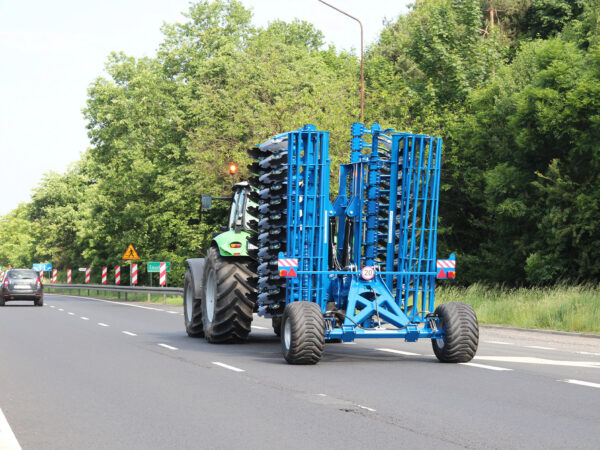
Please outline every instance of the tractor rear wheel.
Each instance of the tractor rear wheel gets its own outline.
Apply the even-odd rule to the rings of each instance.
[[[202,316],[204,333],[207,340],[213,343],[227,343],[245,341],[250,333],[254,304],[248,295],[254,291],[248,279],[256,275],[247,267],[251,261],[245,258],[225,257],[221,256],[217,248],[213,246],[206,253],[203,280]]]
[[[281,333],[281,340],[283,355],[287,362],[291,364],[302,364],[304,365],[315,364],[320,360],[323,352],[325,341],[325,324],[321,309],[316,303],[304,301],[299,301],[288,304],[285,309],[282,320]]]
[[[184,281],[184,318],[186,331],[189,337],[204,337],[202,317],[202,307],[200,298],[195,298],[195,282],[192,271],[188,268],[186,271]]]
[[[451,363],[460,363],[470,361],[475,355],[478,346],[479,330],[477,318],[471,306],[463,303],[452,302],[442,304],[436,308],[435,313],[439,318],[439,328],[445,331],[445,338],[432,339],[432,344],[434,352],[439,361]]]

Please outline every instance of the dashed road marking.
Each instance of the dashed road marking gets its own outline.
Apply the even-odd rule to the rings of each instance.
[[[180,314],[176,311],[164,311],[170,314]]]
[[[76,314],[72,312],[68,312],[68,315],[74,315]]]
[[[231,370],[237,372],[245,372],[245,370],[219,362],[212,362],[212,364],[222,367],[226,369]]]
[[[87,317],[83,316],[79,317],[83,320],[87,321],[90,319]]]
[[[50,305],[49,304],[50,308],[55,308],[55,306],[54,305]]]
[[[556,350],[555,348],[549,347],[540,346],[534,345],[530,345],[532,346],[526,346],[524,347],[532,349],[549,350]]]
[[[386,352],[403,355],[408,356],[421,356],[421,355],[417,353],[409,352],[398,350],[386,348],[376,348],[376,350]]]
[[[488,340],[490,341],[483,341],[483,342],[488,344],[505,345],[515,345],[513,344],[508,342],[500,341]]]
[[[575,361],[553,360],[541,358],[531,357],[503,356],[476,356],[474,359],[481,361],[485,361],[508,362],[529,364],[542,365],[549,365],[573,367],[600,368],[600,362],[582,361]]]
[[[96,323],[100,326],[105,327],[109,327],[109,325],[101,322]]]
[[[252,325],[251,327],[252,329],[265,330],[269,330],[267,329],[269,328],[260,326],[254,325]]]
[[[358,407],[362,409],[364,409],[371,412],[376,412],[376,410],[372,408],[357,404]]]
[[[484,365],[482,364],[472,363],[468,362],[470,363],[459,363],[459,364],[478,368],[491,370],[498,371],[512,371],[513,369],[494,366]]]
[[[600,353],[591,352],[583,351],[578,351],[575,353],[585,355],[600,356]]]
[[[587,387],[600,388],[600,384],[596,383],[589,382],[573,379],[565,379],[563,380],[559,380],[557,381],[578,385],[585,386]]]
[[[0,449],[5,450],[21,450],[21,447],[16,438],[4,414],[0,408]]]
[[[342,344],[349,345],[356,345],[356,342],[341,342]]]
[[[138,335],[132,332],[126,331],[122,331],[122,333],[130,336],[136,336]]]
[[[62,308],[57,309],[60,311],[64,311],[64,309]]]
[[[172,350],[178,350],[178,348],[176,347],[171,346],[167,344],[160,343],[156,345],[163,347],[164,348],[166,348]]]

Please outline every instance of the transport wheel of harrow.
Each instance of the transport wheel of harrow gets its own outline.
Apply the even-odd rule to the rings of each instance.
[[[272,320],[272,324],[274,333],[278,336],[281,336],[281,329],[282,321],[282,317],[273,317]]]
[[[186,331],[189,337],[204,337],[202,317],[202,310],[201,299],[197,298],[194,298],[194,291],[195,281],[189,267],[186,271],[184,281],[184,318]]]
[[[249,261],[244,258],[222,257],[216,247],[211,247],[206,254],[203,278],[202,317],[204,334],[208,341],[214,343],[225,343],[238,342],[246,340],[250,331],[254,304],[247,294],[252,293],[253,289],[248,279],[254,275],[247,265]]]
[[[288,304],[285,309],[282,320],[281,335],[282,352],[284,357],[289,364],[316,364],[320,359],[323,352],[325,341],[325,325],[322,313],[320,307],[316,303],[304,301],[299,301]]]
[[[471,306],[463,303],[451,302],[442,304],[436,308],[435,312],[439,318],[439,328],[445,331],[445,337],[438,339],[432,339],[432,344],[434,352],[439,361],[443,362],[454,363],[468,362],[474,357],[478,346],[479,330],[477,318]]]
[[[37,306],[43,306],[44,302],[43,298],[43,294],[38,299],[34,300],[34,305]]]

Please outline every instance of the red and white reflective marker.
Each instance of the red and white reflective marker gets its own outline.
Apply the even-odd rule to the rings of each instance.
[[[131,281],[132,285],[137,285],[138,283],[138,265],[136,264],[132,264],[131,267]]]
[[[85,284],[89,284],[90,282],[90,269],[88,266],[85,270]]]
[[[159,272],[159,282],[160,286],[166,286],[167,279],[166,266],[166,262],[162,262],[160,263]]]
[[[39,280],[42,284],[43,283],[44,275],[43,271],[40,271],[39,274]]]
[[[101,280],[102,284],[107,284],[107,267],[102,267],[102,278]]]
[[[58,273],[57,269],[53,269],[52,279],[51,282],[53,283],[57,283],[57,271]]]
[[[67,269],[67,283],[70,284],[72,283],[72,280],[71,269]]]
[[[115,284],[118,285],[120,284],[120,266],[115,266]]]
[[[361,276],[364,280],[368,281],[373,279],[375,275],[375,269],[371,266],[366,266],[361,269]]]

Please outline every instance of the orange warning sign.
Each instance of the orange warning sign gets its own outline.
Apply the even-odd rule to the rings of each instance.
[[[140,259],[136,251],[132,245],[130,244],[127,249],[122,258],[124,260],[138,260]]]

